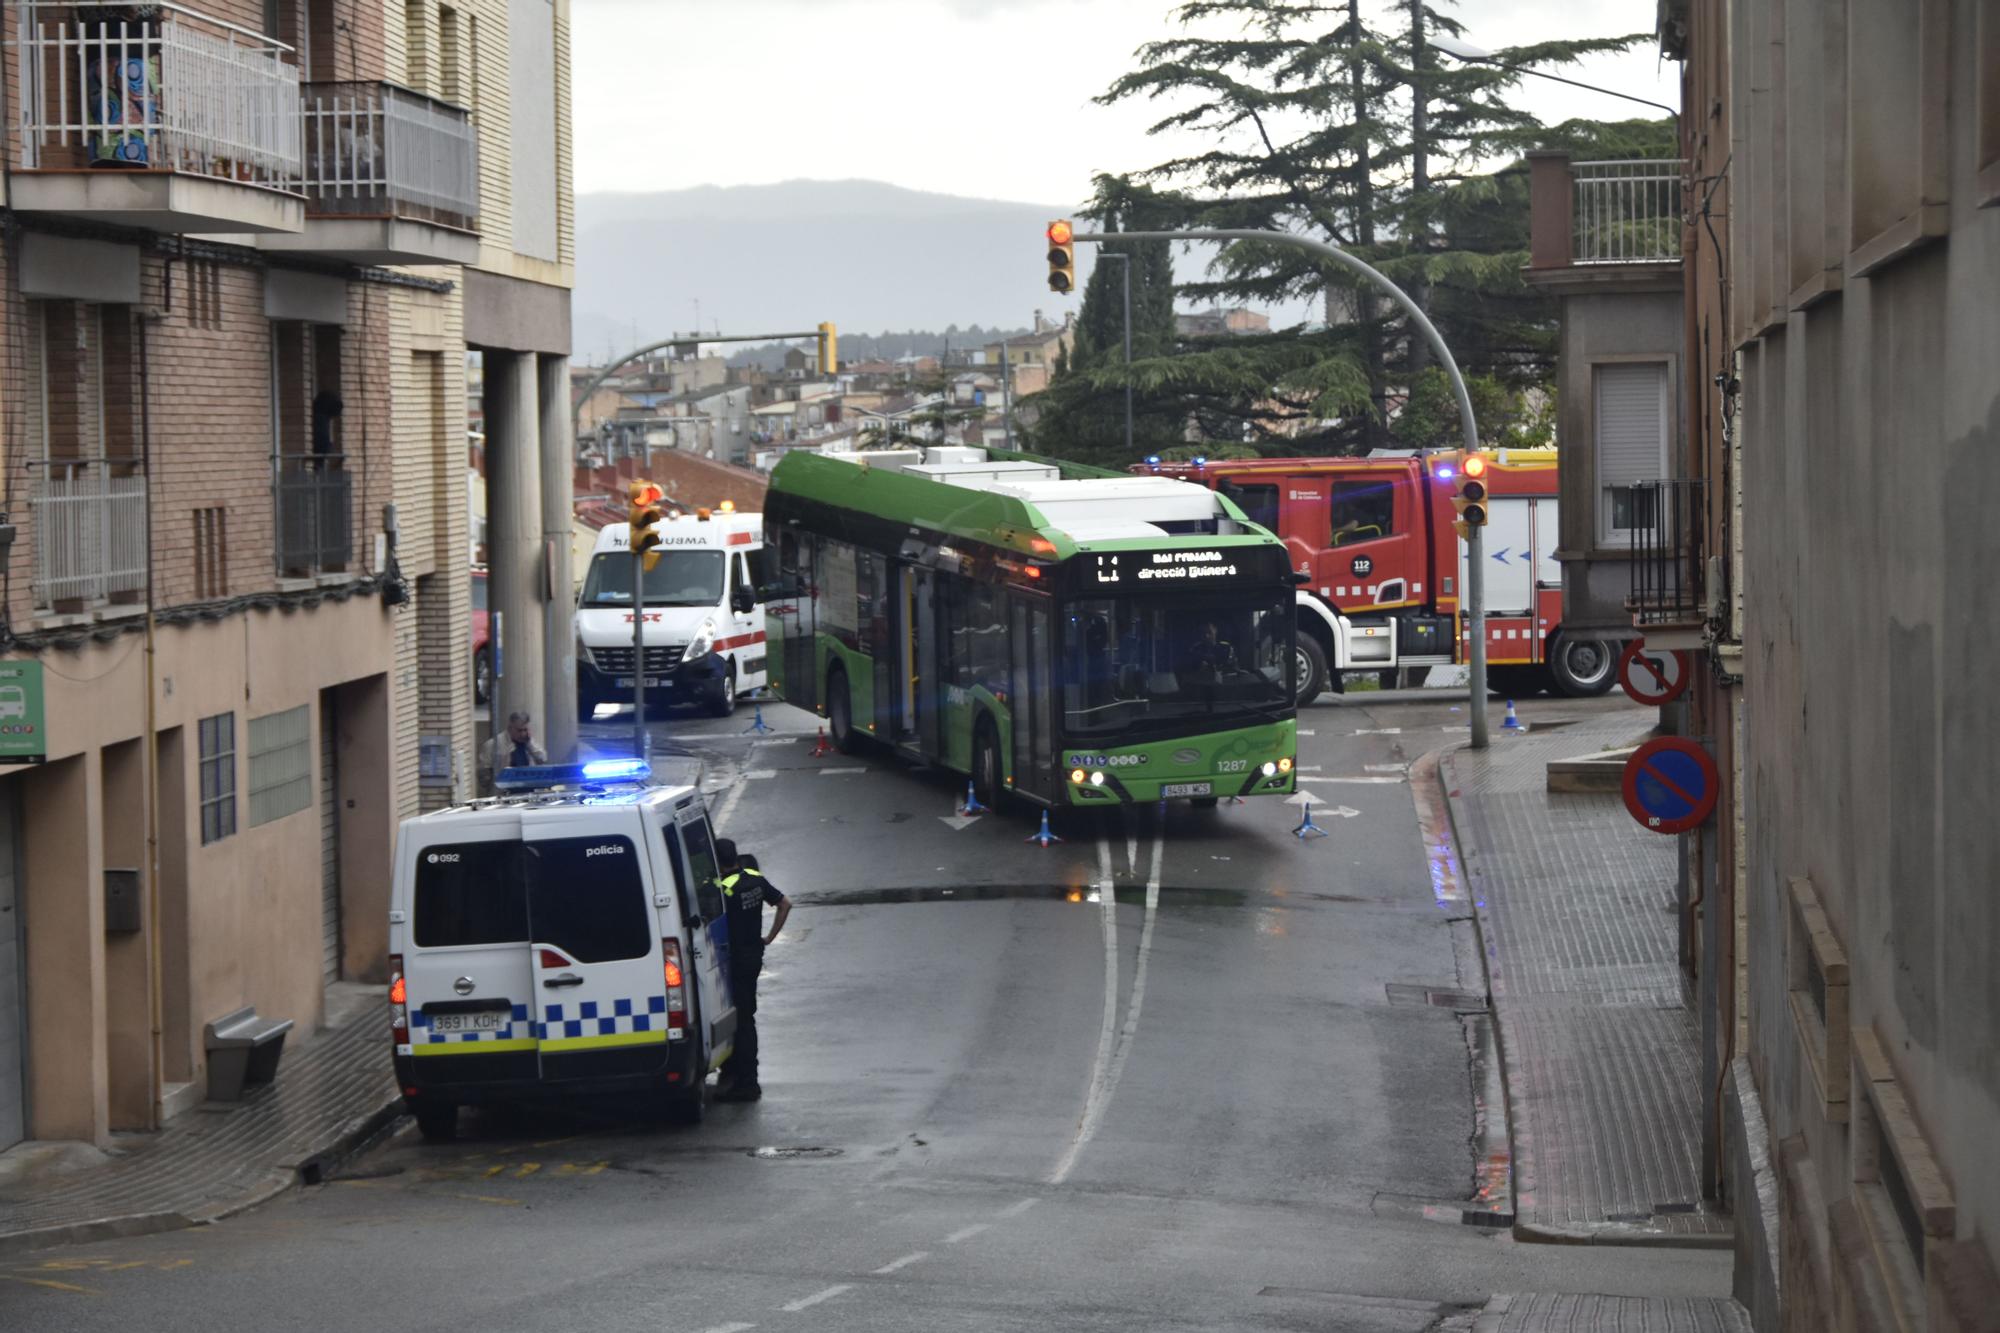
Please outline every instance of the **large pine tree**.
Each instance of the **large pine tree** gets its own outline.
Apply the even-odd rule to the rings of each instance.
[[[1180,225],[1294,231],[1332,241],[1381,266],[1426,306],[1465,370],[1517,377],[1535,359],[1514,301],[1532,302],[1518,280],[1525,247],[1471,245],[1504,186],[1480,184],[1467,175],[1544,142],[1549,133],[1508,98],[1521,76],[1493,66],[1439,61],[1430,38],[1464,29],[1439,3],[1400,0],[1187,0],[1176,12],[1185,34],[1139,48],[1139,68],[1116,81],[1098,100],[1157,99],[1169,108],[1151,131],[1197,135],[1205,146],[1133,174]],[[1225,246],[1204,280],[1182,284],[1181,293],[1198,301],[1251,303],[1324,296],[1326,326],[1192,349],[1183,356],[1137,361],[1134,382],[1183,394],[1185,408],[1207,430],[1275,440],[1310,422],[1296,448],[1339,452],[1384,443],[1390,394],[1429,360],[1391,304],[1303,250],[1261,242]],[[1641,40],[1637,37],[1542,43],[1499,53],[1510,64],[1558,64]]]

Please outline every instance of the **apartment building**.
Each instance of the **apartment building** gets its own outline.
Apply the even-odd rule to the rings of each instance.
[[[1994,1039],[2000,996],[1990,979],[2000,920],[1992,891],[2000,729],[1986,668],[1999,644],[1986,572],[2000,545],[1991,516],[2000,413],[2000,7],[1977,0],[1666,0],[1660,7],[1663,53],[1684,65],[1686,445],[1664,479],[1683,501],[1656,509],[1657,580],[1634,610],[1697,637],[1689,732],[1714,746],[1724,782],[1714,821],[1687,839],[1685,898],[1698,904],[1706,1060],[1703,1095],[1722,1118],[1710,1165],[1738,1220],[1736,1288],[1759,1330],[1949,1332],[1991,1326],[2000,1270],[2000,1064]]]
[[[24,1137],[93,1141],[158,1124],[204,1096],[204,1024],[245,1006],[312,1031],[331,981],[382,975],[388,874],[396,820],[469,788],[471,761],[464,388],[467,343],[499,349],[509,452],[542,448],[541,362],[567,351],[567,5],[546,0],[210,0],[203,6],[27,3],[7,9],[5,243],[0,249],[0,979],[0,1148]]]

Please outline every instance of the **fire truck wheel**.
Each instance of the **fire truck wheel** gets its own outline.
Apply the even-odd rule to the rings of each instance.
[[[1605,640],[1557,635],[1549,663],[1549,672],[1557,690],[1568,697],[1592,697],[1605,694],[1615,682],[1618,653],[1614,644]]]
[[[1302,707],[1314,700],[1328,686],[1328,670],[1325,651],[1311,634],[1301,630],[1295,633],[1295,668],[1297,683],[1296,705]]]

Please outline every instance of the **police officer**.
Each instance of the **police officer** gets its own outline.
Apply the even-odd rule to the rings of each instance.
[[[757,986],[765,947],[779,935],[791,911],[791,902],[739,853],[734,840],[719,838],[714,842],[720,871],[720,884],[728,909],[732,993],[735,997],[737,1024],[733,1052],[728,1060],[726,1085],[717,1093],[719,1102],[749,1102],[761,1098],[759,1078],[759,1042],[756,1018],[758,1005]],[[768,901],[775,906],[775,916],[768,934],[763,930],[763,906]]]

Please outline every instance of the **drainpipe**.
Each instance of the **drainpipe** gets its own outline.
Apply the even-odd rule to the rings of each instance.
[[[151,1032],[151,1103],[150,1128],[159,1129],[164,1122],[163,948],[159,882],[160,872],[157,787],[156,686],[157,668],[156,645],[153,492],[150,462],[150,402],[149,335],[153,320],[164,317],[164,312],[142,311],[138,315],[141,467],[146,482],[144,507],[145,541],[144,735],[142,749],[144,793],[143,812],[146,852],[146,917],[148,929],[148,983]]]

